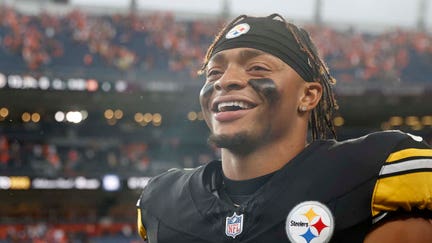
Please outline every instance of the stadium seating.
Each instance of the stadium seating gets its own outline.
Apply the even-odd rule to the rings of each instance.
[[[70,74],[79,73],[103,74],[107,68],[114,70],[120,76],[125,73],[140,70],[151,72],[158,71],[177,73],[181,72],[189,74],[192,78],[196,77],[196,72],[199,68],[206,49],[214,35],[213,30],[224,21],[176,20],[170,13],[156,13],[142,16],[132,15],[94,16],[75,10],[64,16],[58,16],[46,13],[38,16],[25,15],[3,5],[0,9],[0,38],[0,69],[15,72],[34,72],[38,73],[51,72],[70,70]],[[432,59],[432,36],[426,32],[420,32],[409,30],[391,30],[380,33],[370,33],[351,30],[337,30],[329,26],[305,25],[317,43],[322,55],[328,63],[339,82],[349,83],[356,82],[430,82]]]

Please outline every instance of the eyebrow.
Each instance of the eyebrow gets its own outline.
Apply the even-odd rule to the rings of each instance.
[[[236,58],[239,63],[244,63],[249,60],[256,57],[263,55],[264,55],[268,54],[264,52],[259,50],[251,49],[241,50],[240,52]],[[227,56],[226,58],[226,54],[222,53],[217,53],[209,60],[216,63],[222,63],[226,62]]]
[[[239,55],[240,59],[240,60],[244,61],[247,60],[263,55],[267,54],[266,53],[262,51],[258,50],[242,50]]]

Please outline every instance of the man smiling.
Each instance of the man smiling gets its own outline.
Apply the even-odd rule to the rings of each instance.
[[[219,52],[208,62],[207,81],[200,96],[204,117],[212,132],[209,140],[219,147],[224,148],[222,155],[222,166],[225,176],[239,180],[252,178],[267,174],[279,169],[288,161],[305,148],[305,141],[307,130],[307,115],[297,116],[299,106],[309,109],[318,103],[321,93],[321,87],[318,83],[310,82],[304,82],[297,72],[278,58],[265,52],[249,48],[235,48]],[[274,157],[271,163],[264,162],[267,158]]]
[[[138,201],[138,224],[140,235],[151,243],[178,242],[395,242],[432,242],[432,226],[430,222],[432,206],[432,150],[421,138],[397,131],[373,133],[360,138],[339,142],[333,139],[335,135],[332,119],[333,113],[336,108],[332,87],[335,81],[317,51],[307,32],[297,26],[286,22],[280,15],[274,14],[267,17],[250,17],[242,15],[235,19],[222,30],[208,50],[202,70],[207,79],[200,93],[200,101],[205,120],[211,132],[209,142],[221,148],[221,159],[192,170],[171,170],[151,180]]]

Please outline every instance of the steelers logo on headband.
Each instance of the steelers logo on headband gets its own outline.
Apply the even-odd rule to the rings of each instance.
[[[225,38],[228,39],[236,38],[237,37],[248,32],[250,29],[250,28],[249,24],[245,23],[241,23],[243,24],[239,24],[234,27],[226,34]]]
[[[289,65],[306,81],[313,81],[313,71],[311,67],[307,53],[303,51],[296,38],[288,27],[286,22],[276,19],[275,20],[273,15],[266,17],[248,17],[246,16],[230,28],[227,33],[215,43],[213,49],[210,54],[210,57],[219,52],[224,50],[236,48],[250,48],[257,49],[277,57]]]

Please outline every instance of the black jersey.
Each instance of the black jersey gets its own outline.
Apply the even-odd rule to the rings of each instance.
[[[426,212],[432,210],[432,149],[418,137],[396,131],[390,131],[371,134],[360,138],[339,142],[333,140],[320,140],[313,142],[275,174],[247,200],[239,205],[233,205],[220,198],[217,192],[220,186],[221,161],[214,161],[192,170],[171,170],[152,179],[144,190],[138,202],[138,225],[141,236],[151,243],[186,242],[190,243],[257,242],[290,242],[288,237],[299,237],[308,242],[331,228],[332,234],[330,242],[361,242],[376,222],[391,212],[402,211],[410,212],[414,211]],[[304,212],[301,216],[311,221],[301,222],[294,217],[288,220],[303,202],[316,202],[321,204],[331,212],[331,223],[313,219],[319,212],[315,210]],[[303,227],[306,231],[296,236],[290,235],[288,227]]]

